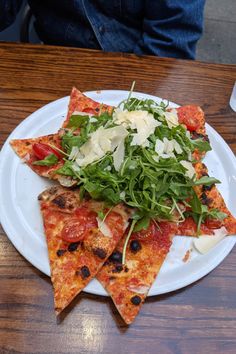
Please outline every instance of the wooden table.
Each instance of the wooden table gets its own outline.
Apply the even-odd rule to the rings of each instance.
[[[0,353],[58,353],[146,354],[215,353],[236,353],[236,249],[210,274],[196,283],[173,293],[152,298],[147,300],[135,322],[129,327],[125,326],[109,299],[83,293],[64,311],[63,320],[57,324],[53,309],[53,297],[50,279],[32,266],[16,251],[3,232],[1,230],[0,245]],[[112,54],[69,48],[0,43],[0,95],[1,143],[3,143],[11,131],[29,114],[52,100],[68,95],[74,84],[82,91],[105,89],[129,89],[132,81],[136,79],[136,90],[160,96],[181,104],[200,104],[206,113],[207,121],[221,134],[236,153],[236,115],[229,107],[228,103],[233,84],[236,79],[236,65],[222,65],[149,57],[140,57],[124,54]]]

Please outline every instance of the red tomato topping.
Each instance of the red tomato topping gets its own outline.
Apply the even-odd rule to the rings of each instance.
[[[48,156],[49,155],[53,154],[57,156],[60,160],[61,156],[60,153],[55,150],[48,145],[46,144],[40,143],[36,143],[32,145],[33,151],[36,157],[41,160]]]
[[[85,233],[87,229],[86,224],[77,219],[70,219],[65,225],[62,230],[61,235],[62,239],[67,242],[77,242],[83,240],[85,236]]]
[[[133,233],[131,239],[137,239],[141,241],[152,241],[153,246],[159,248],[165,249],[169,249],[171,245],[171,237],[175,234],[177,229],[176,225],[169,222],[160,222],[157,226],[152,220],[147,230],[143,230],[136,232]]]
[[[84,207],[83,207],[76,209],[75,215],[72,219],[68,220],[64,227],[63,228],[61,233],[61,237],[64,241],[69,242],[77,242],[83,240],[86,236],[88,231],[92,228],[97,227],[96,215],[98,215],[94,212],[89,210]]]
[[[195,131],[199,128],[201,123],[199,120],[199,112],[198,107],[194,106],[182,106],[184,107],[179,107],[178,110],[177,110],[179,123],[186,125],[187,129],[190,131]]]

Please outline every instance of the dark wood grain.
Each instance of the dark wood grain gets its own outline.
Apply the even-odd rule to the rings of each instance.
[[[202,354],[221,353],[234,354],[236,349],[236,253],[234,249],[223,263],[207,276],[191,286],[173,293],[148,299],[140,314],[132,326],[127,327],[121,320],[109,299],[82,293],[64,313],[57,323],[53,311],[53,298],[50,280],[26,261],[14,248],[5,235],[4,231],[0,231],[0,354],[32,353],[39,354],[58,353],[147,354],[168,354],[193,353]],[[211,64],[178,60],[136,56],[124,54],[113,54],[68,48],[0,43],[0,112],[1,132],[0,143],[2,144],[13,129],[28,115],[48,102],[67,95],[74,84],[82,90],[117,89],[129,89],[132,81],[136,79],[136,90],[166,98],[180,104],[194,103],[202,106],[206,113],[207,121],[221,134],[236,153],[236,115],[230,108],[228,104],[233,84],[236,79],[236,66]]]

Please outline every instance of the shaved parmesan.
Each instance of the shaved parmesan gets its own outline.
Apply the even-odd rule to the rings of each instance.
[[[174,144],[174,150],[175,150],[177,154],[181,154],[183,151],[179,143],[174,139],[173,138]]]
[[[119,170],[124,160],[125,153],[125,149],[124,140],[125,139],[121,140],[119,144],[113,154],[113,159],[114,167],[116,171],[120,171]]]
[[[195,174],[195,170],[191,162],[183,160],[179,162],[181,163],[180,164],[186,169],[185,175],[191,179]]]
[[[126,195],[125,191],[122,191],[120,194],[120,198],[123,199],[125,198],[125,193]]]
[[[155,148],[155,152],[160,156],[158,157],[166,158],[175,157],[174,152],[175,150],[177,154],[178,154],[182,153],[182,149],[178,143],[175,139],[170,140],[165,137],[164,138],[162,142],[160,139],[157,139],[156,141]]]
[[[113,116],[113,123],[121,125],[125,127],[125,128],[129,128],[133,130],[137,130],[137,133],[133,133],[133,140],[131,141],[131,145],[137,145],[145,147],[149,147],[149,141],[147,140],[150,135],[154,133],[156,127],[161,125],[161,122],[157,121],[152,114],[146,111],[139,110],[135,111],[128,111],[126,110],[122,111],[119,109],[115,109]]]
[[[214,235],[203,235],[193,241],[193,243],[195,247],[201,254],[205,254],[211,250],[213,248],[223,239],[227,236],[227,231],[225,227],[221,227],[220,229],[214,230]]]
[[[170,130],[171,129],[179,125],[177,111],[174,109],[173,109],[170,111],[164,112],[164,114],[167,124]]]
[[[106,223],[104,223],[106,222],[97,217],[96,219],[98,224],[98,227],[102,234],[107,237],[112,237],[112,234],[110,229]]]
[[[84,144],[80,148],[77,155],[76,159],[76,163],[80,166],[86,166],[98,160],[104,156],[108,152],[112,152],[121,144],[115,158],[116,162],[117,169],[123,161],[122,155],[124,159],[124,154],[122,154],[122,141],[124,144],[124,138],[128,135],[128,131],[122,126],[117,126],[111,128],[105,129],[101,127],[91,134],[89,140]]]
[[[71,152],[69,156],[70,161],[71,160],[75,159],[79,151],[79,148],[75,146],[73,146]]]
[[[97,118],[93,117],[90,117],[89,120],[90,124],[91,123],[97,122]]]

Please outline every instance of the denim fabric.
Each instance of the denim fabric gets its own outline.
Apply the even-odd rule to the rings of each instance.
[[[35,27],[40,38],[44,43],[100,49],[112,52],[133,52],[137,54],[149,54],[162,56],[194,59],[196,44],[202,33],[203,21],[203,12],[205,0],[95,0],[28,0],[36,18]],[[5,26],[1,22],[10,23],[19,6],[20,0],[0,0],[0,28]]]

